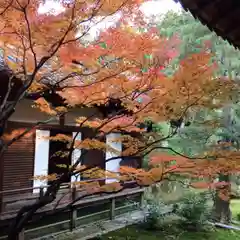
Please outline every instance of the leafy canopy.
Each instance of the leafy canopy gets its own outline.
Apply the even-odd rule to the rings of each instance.
[[[36,107],[52,116],[64,115],[71,109],[107,105],[111,99],[120,100],[121,108],[104,117],[96,114],[89,117],[78,117],[75,122],[81,127],[90,127],[96,130],[94,135],[88,139],[76,141],[60,135],[51,140],[69,141],[69,148],[66,154],[71,157],[74,149],[79,148],[84,150],[97,149],[104,151],[110,150],[121,157],[128,156],[143,156],[158,147],[158,143],[176,134],[176,129],[172,129],[172,133],[149,142],[150,136],[138,126],[147,119],[154,122],[167,121],[183,117],[189,112],[203,107],[211,109],[219,108],[228,101],[233,87],[232,81],[223,81],[215,76],[216,65],[211,62],[212,55],[204,49],[187,57],[181,61],[176,72],[170,77],[164,74],[164,70],[172,60],[178,55],[179,41],[178,37],[166,38],[161,36],[157,29],[148,27],[139,8],[141,1],[132,0],[126,1],[80,1],[76,0],[70,2],[60,1],[65,10],[57,14],[46,13],[39,14],[38,9],[42,1],[24,0],[1,1],[0,8],[0,42],[5,63],[10,67],[13,75],[22,81],[23,86],[19,90],[20,94],[16,95],[16,102],[28,94],[34,94],[48,90],[54,91],[64,99],[65,106],[56,107],[44,97],[39,97],[35,102]],[[133,176],[137,184],[147,185],[156,181],[160,181],[165,174],[158,166],[148,172],[141,170],[121,169],[122,174],[113,173],[116,178],[123,176],[123,180],[130,179],[129,175]],[[92,41],[84,39],[91,28],[91,23],[101,21],[109,15],[119,16],[114,26],[104,30]],[[115,141],[122,141],[127,149],[122,153],[117,152],[102,141],[100,137],[112,132],[119,132],[124,133],[121,138]],[[82,172],[88,173],[89,166],[77,168],[82,161],[82,155],[74,165],[69,168],[70,176]],[[174,168],[166,166],[166,173],[179,172],[178,162]],[[90,166],[90,175],[94,177],[99,176],[99,169]],[[141,138],[135,138],[126,133],[141,132]],[[55,176],[54,180],[62,182],[63,176]],[[7,105],[2,108],[8,109]]]

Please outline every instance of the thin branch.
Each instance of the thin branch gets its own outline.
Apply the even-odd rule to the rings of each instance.
[[[54,87],[59,84],[70,78],[75,77],[83,77],[92,76],[100,72],[102,70],[100,69],[105,69],[109,63],[107,63],[105,64],[96,70],[88,73],[86,73],[80,72],[82,73],[73,72],[64,77],[55,83],[53,87]],[[107,79],[112,78],[110,77],[115,77],[120,74],[124,72],[129,70],[131,68],[126,68],[126,69],[111,75],[111,76],[104,77],[103,79],[98,80],[94,82],[79,86],[80,85],[74,86],[69,85],[64,87],[64,88],[81,87],[88,87],[94,84],[96,84],[102,82]],[[112,61],[114,61],[113,59]]]
[[[9,3],[1,13],[0,11],[0,16],[4,14],[11,6],[12,5],[14,0],[11,0]]]
[[[195,158],[195,160],[200,159],[204,159],[207,157],[190,157],[183,154],[175,150],[171,147],[157,146],[155,147],[154,147],[147,151],[146,154],[147,155],[153,151],[154,150],[159,149],[168,150],[172,152],[173,152],[173,153],[185,158],[194,160]]]
[[[23,10],[24,16],[26,22],[28,34],[28,37],[30,48],[34,58],[34,64],[36,70],[37,67],[37,57],[33,47],[32,36],[31,31],[30,24],[27,14],[27,5],[26,5]]]

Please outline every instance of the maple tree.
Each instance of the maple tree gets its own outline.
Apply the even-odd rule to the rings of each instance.
[[[168,73],[174,72],[178,65],[178,61],[184,58],[191,53],[200,52],[203,46],[207,46],[209,52],[213,53],[212,60],[219,65],[215,75],[229,77],[238,84],[238,69],[239,61],[238,57],[239,53],[234,47],[203,25],[188,12],[183,11],[178,13],[168,12],[165,16],[163,20],[157,23],[162,35],[170,37],[177,33],[181,40],[181,44],[179,57],[175,59],[173,64],[167,69]],[[182,132],[167,142],[176,150],[189,156],[193,156],[198,155],[216,146],[218,142],[226,142],[231,143],[228,149],[229,153],[234,150],[239,152],[239,138],[238,133],[239,119],[238,114],[239,108],[238,104],[239,100],[238,97],[232,96],[235,100],[230,104],[226,104],[223,108],[216,111],[204,109],[192,114],[189,122],[190,126],[181,130]],[[230,197],[226,202],[226,198],[222,199],[216,194],[213,200],[213,214],[214,220],[219,222],[224,221],[229,222],[231,217],[230,204]],[[233,179],[237,179],[240,176],[236,173],[228,175],[223,175],[219,174],[217,178],[221,181],[222,180],[231,182],[230,192],[237,196],[237,190],[233,183]],[[230,159],[226,158],[226,168],[229,168]],[[232,164],[232,170],[237,169],[236,164]],[[191,147],[188,146],[191,141]],[[223,146],[222,144],[217,147]],[[216,170],[218,165],[216,164]]]
[[[89,127],[94,129],[92,136],[83,140],[71,139],[63,134],[59,134],[50,140],[69,142],[67,155],[70,159],[74,149],[96,149],[113,152],[116,156],[106,160],[110,161],[120,157],[125,158],[142,157],[158,148],[164,149],[160,143],[173,136],[178,132],[180,126],[172,126],[168,135],[157,136],[151,132],[146,131],[140,126],[146,120],[153,122],[177,120],[184,118],[192,111],[202,108],[216,109],[222,106],[228,101],[233,89],[232,81],[214,78],[215,65],[210,63],[211,54],[205,51],[189,56],[181,62],[175,74],[169,77],[162,72],[165,68],[178,53],[179,40],[175,37],[170,39],[161,37],[156,29],[148,27],[138,6],[144,1],[131,0],[119,1],[102,0],[76,1],[59,1],[65,9],[60,13],[51,13],[39,14],[38,9],[42,1],[24,0],[7,0],[1,2],[0,7],[1,30],[0,39],[4,62],[8,67],[10,75],[6,84],[5,91],[2,95],[0,121],[2,130],[1,137],[1,154],[5,151],[9,145],[18,140],[24,135],[32,133],[39,123],[30,129],[23,129],[19,132],[14,132],[9,135],[5,134],[5,125],[20,100],[25,97],[32,98],[38,96],[34,103],[36,108],[50,115],[49,120],[62,116],[71,109],[80,108],[96,107],[98,111],[93,113],[90,117],[78,117],[76,121],[80,132],[82,127]],[[81,165],[84,152],[73,165],[68,167],[68,171],[60,175],[40,176],[33,176],[39,179],[50,179],[51,183],[42,197],[32,204],[21,208],[10,227],[9,239],[16,239],[17,235],[28,222],[37,210],[55,200],[61,184],[66,176],[71,176],[80,174],[93,180],[76,183],[82,192],[81,196],[68,204],[67,208],[84,197],[94,194],[120,191],[131,186],[147,186],[160,181],[173,173],[187,173],[190,168],[192,175],[197,178],[196,172],[202,165],[190,161],[185,157],[175,157],[163,155],[157,155],[151,163],[152,167],[148,170],[131,168],[126,166],[121,167],[118,172],[107,172],[96,166]],[[115,14],[120,16],[113,27],[103,30],[93,41],[89,41],[84,38],[93,25]],[[121,141],[125,147],[124,151],[120,152],[103,142],[104,135],[117,131],[122,135],[113,141]],[[58,95],[61,103],[57,106],[43,96],[47,91]],[[96,178],[113,178],[118,181],[100,186]],[[99,109],[108,107],[113,103],[115,108],[99,117]],[[176,159],[176,165],[169,165],[170,161]],[[137,133],[138,137],[134,137],[132,133]]]

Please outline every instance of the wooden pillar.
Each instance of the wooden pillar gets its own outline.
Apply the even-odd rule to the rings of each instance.
[[[40,186],[39,197],[40,200],[44,195],[44,186]]]
[[[73,231],[76,227],[77,211],[77,209],[72,205],[70,213],[70,230]],[[74,184],[71,189],[71,199],[73,202],[76,198],[76,185]]]
[[[65,114],[61,114],[59,117],[59,124],[62,128],[65,124]]]
[[[115,198],[112,198],[111,200],[110,215],[110,220],[113,220],[115,217]]]
[[[141,192],[140,195],[140,208],[143,208],[144,204],[144,192]]]

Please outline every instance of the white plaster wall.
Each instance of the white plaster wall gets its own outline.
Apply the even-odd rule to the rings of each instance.
[[[48,175],[49,152],[49,139],[45,139],[44,137],[49,137],[50,135],[50,131],[46,130],[36,130],[36,137],[35,148],[34,167],[34,176],[45,175],[45,176]],[[34,180],[33,185],[33,187],[39,187],[42,185],[47,185],[47,181]],[[34,189],[33,192],[35,193],[39,192],[39,189]]]
[[[75,164],[77,160],[78,160],[81,155],[81,149],[74,149],[72,155],[72,165]],[[82,140],[82,135],[81,133],[73,132],[72,135],[73,139],[76,136],[75,140]],[[72,176],[71,178],[71,182],[78,181],[80,181],[80,174],[76,177],[77,176]],[[77,137],[76,135],[77,133]]]
[[[113,142],[111,141],[115,139],[120,137],[120,133],[111,133],[106,136],[106,144],[110,146],[120,152],[122,152],[122,143],[120,142]],[[114,172],[118,172],[119,170],[121,158],[119,158],[106,162],[105,166],[105,170],[108,171]],[[115,157],[119,156],[111,152],[107,151],[106,153],[106,157],[105,159],[107,160],[113,157]],[[116,179],[106,179],[106,183],[109,183],[117,181]]]

